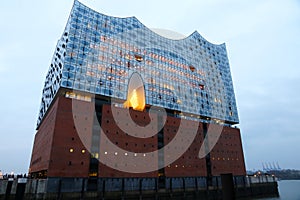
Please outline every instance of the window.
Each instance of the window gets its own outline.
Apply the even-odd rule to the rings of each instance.
[[[93,153],[92,152],[91,157],[94,158],[98,159],[99,158],[99,154],[97,153]]]
[[[199,88],[202,90],[204,90],[205,86],[203,84],[199,84]],[[202,94],[202,93],[201,92],[201,94]]]
[[[143,56],[136,54],[134,56],[136,61],[141,62],[143,61]]]
[[[192,72],[195,72],[196,68],[194,66],[190,65],[189,67]]]

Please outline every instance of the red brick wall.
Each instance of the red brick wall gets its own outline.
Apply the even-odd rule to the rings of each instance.
[[[56,123],[52,147],[50,164],[49,167],[48,176],[53,177],[59,176],[66,177],[87,177],[88,173],[90,157],[89,153],[93,119],[93,103],[81,101],[60,97],[59,100],[59,104],[57,112]],[[77,111],[74,115],[80,123],[78,127],[74,123],[72,111],[72,101],[74,101],[74,107]],[[80,139],[84,138],[79,136],[84,136],[85,142],[85,146]],[[78,135],[79,129],[81,135]],[[70,149],[73,149],[73,152],[70,152]]]
[[[157,135],[145,138],[140,138],[129,135],[125,133],[119,128],[118,124],[123,123],[126,127],[126,123],[130,117],[138,124],[141,126],[147,125],[150,121],[148,113],[138,111],[130,110],[130,115],[126,115],[126,109],[116,108],[116,114],[120,117],[117,124],[114,119],[112,114],[110,105],[104,105],[102,115],[102,124],[101,126],[103,131],[100,140],[100,157],[105,160],[108,155],[111,159],[116,159],[119,161],[123,161],[119,164],[126,166],[132,166],[134,169],[135,159],[131,157],[135,153],[143,153],[152,152],[157,149]],[[109,167],[101,163],[99,165],[99,177],[157,177],[158,173],[155,171],[147,173],[129,173],[116,170]],[[117,155],[114,155],[115,151],[111,153],[111,149],[107,145],[107,141],[104,140],[103,134],[105,134],[110,141],[115,145],[126,151],[127,155],[123,153],[117,152]],[[157,127],[153,127],[153,131],[157,133]],[[144,163],[142,164],[146,165],[149,163]],[[127,158],[130,156],[131,160]],[[107,152],[107,155],[104,153]]]
[[[87,137],[84,137],[86,146],[85,147],[80,139],[84,138],[79,136],[74,123],[72,111],[72,99],[62,97],[58,97],[40,127],[37,134],[36,133],[32,157],[32,161],[40,157],[42,158],[41,164],[31,164],[30,172],[36,172],[42,170],[48,170],[47,176],[52,177],[87,177],[88,173],[90,156],[88,150],[90,147],[91,131],[93,119],[92,115],[93,103],[74,100],[77,111],[76,117],[82,122],[82,128],[81,133]],[[69,151],[73,148],[73,152]]]
[[[223,129],[220,137],[217,143],[213,149],[212,150],[210,155],[211,159],[212,169],[212,174],[213,176],[217,176],[223,173],[233,173],[233,175],[246,175],[246,171],[245,168],[243,151],[242,146],[240,134],[240,130],[236,128],[227,127],[223,127]],[[212,126],[219,126],[217,125],[209,125]]]
[[[88,177],[90,157],[89,151],[91,143],[94,115],[94,103],[75,100],[63,97],[58,97],[51,108],[40,126],[35,138],[30,167],[30,172],[35,172],[48,169],[48,177]],[[100,147],[99,158],[105,158],[105,152],[112,155],[116,153],[107,148],[108,141],[104,141],[104,134],[115,145],[129,153],[144,153],[156,151],[158,146],[157,126],[153,126],[151,132],[155,132],[155,135],[145,138],[138,138],[124,133],[119,127],[120,123],[126,124],[129,116],[140,126],[146,126],[150,121],[149,113],[130,110],[130,116],[126,115],[125,109],[117,108],[117,114],[120,118],[116,123],[113,117],[110,105],[103,105],[102,114],[102,124],[101,126],[103,131],[100,135]],[[233,175],[246,175],[240,133],[239,129],[227,127],[221,127],[221,136],[210,154],[211,159],[212,175],[217,176],[223,173],[233,173]],[[170,177],[201,176],[206,176],[207,172],[205,158],[199,159],[198,154],[204,140],[203,135],[202,123],[186,120],[183,129],[188,138],[193,131],[195,126],[199,127],[195,138],[182,156],[173,163],[165,167],[165,176]],[[116,170],[109,167],[99,162],[99,177],[158,177],[158,171],[143,173],[128,173]],[[164,146],[173,140],[178,131],[178,127],[182,119],[168,116],[164,128]],[[123,165],[134,165],[136,160],[130,159],[123,154],[119,153],[111,159],[121,160]],[[75,125],[72,112],[72,100],[73,102],[73,112],[76,108],[75,121],[80,126]],[[220,128],[220,125],[210,124],[210,130],[214,127]],[[158,166],[157,158],[152,160],[156,160],[152,164]],[[166,161],[168,155],[165,153],[164,157]],[[144,165],[150,164],[145,162]],[[73,148],[73,152],[69,151]]]
[[[41,124],[35,136],[33,148],[31,158],[29,173],[34,172],[36,172],[48,169],[52,144],[53,135],[55,127],[56,116],[58,104],[57,100],[52,106],[51,108],[45,117],[45,118]]]
[[[190,147],[184,152],[182,156],[173,163],[169,165],[165,168],[165,173],[167,177],[178,177],[201,176],[206,176],[206,165],[205,158],[199,159],[198,154],[203,141],[202,127],[202,123],[177,118],[173,117],[168,117],[166,123],[164,130],[164,137],[165,145],[166,145],[173,140],[177,132],[181,119],[185,122],[181,124],[187,124],[183,128],[187,137],[191,137],[191,132],[195,131],[194,128],[195,126],[198,127],[197,133]],[[165,157],[167,156],[169,155],[165,155]],[[190,125],[195,124],[192,126]]]

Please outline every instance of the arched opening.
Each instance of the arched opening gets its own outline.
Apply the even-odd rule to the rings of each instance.
[[[143,111],[145,107],[145,96],[144,85],[143,81],[141,77],[138,73],[133,73],[130,79],[128,84],[127,99],[124,103],[124,107],[127,108],[131,108],[135,110]]]

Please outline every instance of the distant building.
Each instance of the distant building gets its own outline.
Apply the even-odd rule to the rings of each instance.
[[[121,180],[131,178],[136,181],[147,178],[149,187],[154,185],[153,179],[159,178],[159,187],[165,188],[170,177],[183,177],[204,180],[209,186],[213,178],[225,173],[231,173],[236,177],[246,175],[240,132],[234,125],[239,123],[238,115],[228,59],[225,44],[217,45],[207,42],[197,31],[183,39],[175,40],[163,37],[149,29],[134,17],[124,18],[111,17],[97,12],[75,1],[63,34],[57,44],[44,86],[29,172],[32,177],[49,179],[54,182],[59,178],[80,178],[88,180],[88,188],[98,188],[100,178],[113,178],[116,184]],[[133,121],[141,127],[145,127],[153,121],[157,122],[149,128],[154,134],[147,138],[147,130],[136,133],[139,137],[125,130],[129,126],[128,121]],[[180,156],[171,162],[168,158],[173,156],[172,152]],[[180,141],[173,143],[179,133],[184,136]],[[207,154],[198,157],[201,146]],[[156,106],[156,111],[149,115],[151,106]],[[169,144],[170,149],[160,150]],[[150,155],[154,158],[148,163]],[[203,144],[206,136],[208,142]],[[165,114],[159,110],[165,109]],[[182,145],[186,143],[190,146]]]

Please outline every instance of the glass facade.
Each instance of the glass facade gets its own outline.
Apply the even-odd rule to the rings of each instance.
[[[96,12],[77,1],[75,1],[64,32],[57,45],[51,65],[46,77],[38,121],[38,126],[60,87],[123,100],[127,100],[127,89],[130,78],[133,73],[138,73],[143,79],[147,105],[152,105],[178,111],[178,113],[187,113],[183,116],[202,121],[213,119],[226,124],[238,124],[238,115],[228,59],[225,44],[217,45],[208,43],[197,31],[182,40],[174,40],[163,37],[155,33],[145,26],[134,17],[124,18],[118,18],[109,16]]]

